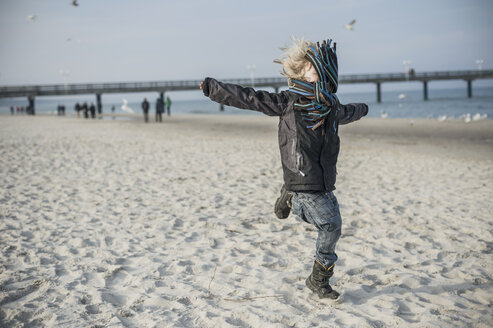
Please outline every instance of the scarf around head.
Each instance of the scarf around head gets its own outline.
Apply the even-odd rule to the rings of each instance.
[[[295,109],[300,111],[303,119],[309,122],[308,128],[314,130],[323,125],[327,120],[338,101],[336,94],[338,85],[338,68],[336,50],[336,42],[331,46],[332,40],[324,40],[321,46],[319,42],[315,46],[310,46],[306,53],[305,58],[313,65],[317,72],[319,77],[319,81],[314,83],[293,79],[291,81],[290,91],[304,96],[298,103],[295,103]]]

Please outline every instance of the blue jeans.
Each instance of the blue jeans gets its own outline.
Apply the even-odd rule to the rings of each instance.
[[[318,237],[316,243],[315,259],[326,268],[331,267],[337,260],[337,255],[335,252],[335,247],[338,240],[341,235],[341,231],[342,221],[337,200],[333,192],[317,192],[313,193],[299,192],[293,192],[292,205],[292,212],[298,220],[314,225],[318,231]]]

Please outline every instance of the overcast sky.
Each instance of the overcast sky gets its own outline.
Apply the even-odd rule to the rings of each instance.
[[[411,1],[387,0],[335,0],[285,1],[253,0],[248,1],[224,0],[79,0],[79,7],[72,6],[70,0],[0,0],[0,84],[64,83],[60,70],[66,71],[68,83],[200,79],[206,76],[221,78],[249,77],[248,65],[255,64],[255,77],[279,76],[280,66],[272,62],[281,54],[279,47],[289,44],[291,35],[315,41],[333,37],[338,44],[340,74],[399,72],[404,70],[403,60],[411,60],[416,71],[476,69],[476,59],[484,59],[483,68],[493,68],[493,0],[415,0]],[[353,32],[343,28],[352,18],[357,21]],[[35,22],[28,21],[28,15],[37,15]]]

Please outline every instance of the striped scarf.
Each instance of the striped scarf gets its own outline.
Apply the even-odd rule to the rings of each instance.
[[[323,125],[328,118],[334,105],[337,104],[338,100],[336,95],[338,84],[338,68],[336,52],[336,43],[331,47],[332,40],[324,40],[321,46],[318,41],[316,46],[311,46],[304,57],[311,63],[318,73],[319,81],[314,83],[292,79],[290,89],[293,92],[304,96],[299,103],[295,103],[295,109],[300,111],[303,118],[311,124],[306,127],[314,130]]]

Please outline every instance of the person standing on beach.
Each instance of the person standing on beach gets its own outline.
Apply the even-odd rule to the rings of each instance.
[[[79,103],[77,102],[75,105],[74,110],[76,111],[78,119],[80,117],[80,113],[81,107]]]
[[[89,115],[88,114],[88,106],[87,102],[84,102],[82,106],[82,109],[84,114],[84,118],[87,119],[88,119]]]
[[[103,115],[102,114],[102,104],[99,102],[98,101],[97,107],[97,111],[99,119],[102,119]]]
[[[96,115],[96,108],[94,104],[92,102],[89,108],[91,114],[91,118],[95,119]]]
[[[338,299],[340,294],[330,286],[329,279],[333,276],[335,263],[338,258],[335,252],[336,244],[341,234],[342,221],[337,200],[334,194],[336,177],[336,166],[340,143],[338,133],[340,125],[355,121],[368,114],[368,105],[361,103],[341,105],[336,95],[338,84],[338,68],[335,43],[330,40],[315,44],[309,41],[293,39],[293,47],[283,49],[285,54],[276,62],[281,64],[283,68],[282,74],[288,78],[289,90],[273,93],[221,82],[207,76],[200,86],[205,96],[218,103],[243,109],[259,111],[267,115],[280,117],[278,135],[282,166],[284,173],[284,184],[281,190],[281,195],[276,202],[274,210],[279,219],[287,218],[291,210],[299,221],[314,225],[319,233],[315,247],[315,258],[312,271],[306,281],[306,286],[321,298]]]
[[[14,107],[12,106],[10,107],[11,115],[14,115]]]
[[[148,117],[149,107],[150,107],[149,103],[145,97],[144,100],[141,105],[141,106],[143,110],[144,115],[144,119],[147,124],[148,121]]]
[[[167,116],[170,116],[170,110],[172,102],[169,96],[167,96],[165,100],[165,104],[167,112]]]
[[[156,101],[156,112],[155,121],[158,122],[162,122],[162,114],[164,110],[164,103],[162,98],[160,97],[158,97]]]

